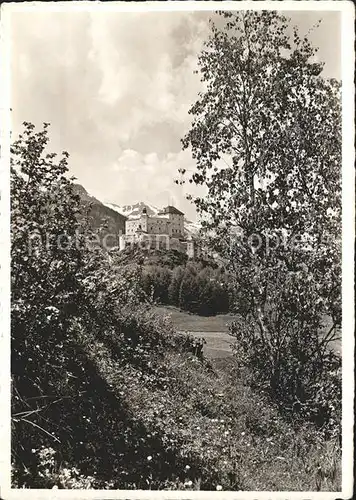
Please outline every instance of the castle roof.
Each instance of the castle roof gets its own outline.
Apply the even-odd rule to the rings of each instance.
[[[178,210],[176,207],[172,206],[166,206],[168,207],[164,207],[163,210],[157,215],[171,214],[184,215],[184,213]]]

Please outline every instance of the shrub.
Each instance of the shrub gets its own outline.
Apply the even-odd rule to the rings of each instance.
[[[166,267],[155,266],[149,265],[151,266],[145,266],[142,270],[142,279],[141,284],[146,293],[151,295],[153,300],[163,304],[169,303],[169,299],[168,290],[171,279],[172,273],[170,269]]]
[[[327,333],[322,332],[323,305],[312,285],[307,290],[303,285],[303,280],[307,278],[302,271],[297,271],[295,275],[280,273],[278,286],[270,287],[263,308],[259,310],[258,315],[251,313],[244,316],[240,315],[230,327],[231,334],[236,338],[235,355],[239,366],[247,369],[252,385],[256,388],[268,391],[272,398],[279,403],[281,411],[286,415],[295,419],[312,421],[329,435],[336,435],[340,434],[341,404],[341,358],[331,350],[329,345],[335,326]]]
[[[220,313],[228,312],[229,308],[229,296],[228,289],[221,277],[219,272],[210,268],[197,269],[191,267],[187,267],[181,283],[179,294],[179,307],[186,310],[202,315],[213,315]]]
[[[184,310],[187,310],[191,312],[198,312],[199,308],[199,304],[200,284],[198,281],[197,275],[188,268],[186,268],[183,278],[181,282],[179,293],[179,307]]]

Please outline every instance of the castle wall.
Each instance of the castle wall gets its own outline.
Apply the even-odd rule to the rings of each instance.
[[[122,243],[120,240],[120,250],[125,248],[126,246],[131,245],[137,244],[143,249],[144,249],[170,250],[170,239],[168,235],[164,234],[152,234],[138,233],[133,235],[124,235]]]
[[[194,258],[194,245],[193,241],[187,241],[187,248],[186,252],[189,258]]]
[[[147,232],[150,234],[170,234],[169,229],[170,224],[167,218],[157,217],[148,217],[147,226]]]
[[[137,230],[141,228],[141,218],[138,219],[128,220],[127,220],[125,224],[125,234],[129,236],[129,235],[133,235],[135,234]]]
[[[125,226],[125,231],[126,235],[134,235],[139,229],[150,234],[170,234],[170,224],[168,218],[156,217],[149,217],[144,215],[139,218],[131,220],[127,220]]]
[[[182,215],[177,214],[169,213],[170,229],[170,235],[175,236],[180,235],[184,236],[184,216]]]
[[[119,247],[120,251],[125,249],[126,245],[126,237],[125,235],[121,235],[119,238]]]

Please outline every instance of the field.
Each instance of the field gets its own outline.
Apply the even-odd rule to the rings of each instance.
[[[230,314],[223,314],[209,317],[199,316],[188,312],[182,311],[172,306],[157,306],[156,310],[159,314],[170,316],[171,320],[178,331],[184,331],[188,332],[194,336],[205,338],[206,342],[204,349],[205,355],[210,359],[218,359],[231,357],[232,353],[231,344],[234,340],[228,333],[228,324],[234,320],[234,316]],[[331,343],[331,348],[337,351],[341,354],[341,339]],[[322,332],[327,332],[331,325],[330,318],[325,317],[323,321],[324,327]]]

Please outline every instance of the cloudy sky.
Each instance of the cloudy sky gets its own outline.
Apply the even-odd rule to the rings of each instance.
[[[13,138],[20,132],[22,121],[30,121],[39,126],[44,122],[51,122],[51,151],[67,150],[70,154],[70,173],[75,176],[91,194],[104,201],[120,204],[128,204],[143,201],[159,206],[171,203],[183,210],[189,218],[195,219],[195,210],[185,199],[184,189],[173,183],[178,168],[195,169],[189,151],[182,152],[180,139],[189,128],[190,120],[188,109],[195,100],[201,84],[198,75],[193,74],[200,49],[209,32],[208,20],[210,12],[47,12],[39,10],[31,12],[15,12],[11,14],[12,67],[11,71]],[[319,18],[323,19],[322,26],[310,36],[315,45],[320,47],[319,58],[326,63],[325,74],[340,79],[340,29],[339,14],[331,12],[286,12],[304,35]]]

